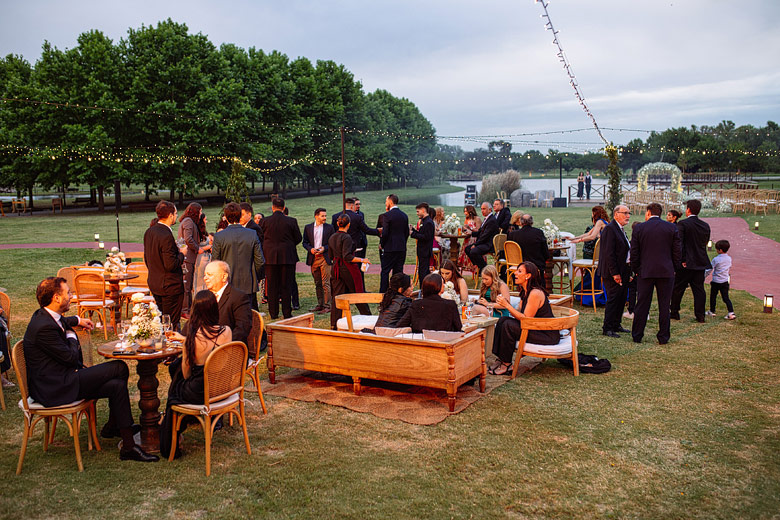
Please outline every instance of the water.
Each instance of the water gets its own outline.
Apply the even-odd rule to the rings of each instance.
[[[482,183],[481,179],[476,181],[450,181],[448,184],[462,188],[464,191],[443,194],[438,196],[438,200],[434,202],[428,201],[432,205],[455,206],[463,206],[466,186],[473,184],[477,186],[477,191],[481,191]],[[521,189],[527,190],[532,193],[542,190],[554,190],[555,196],[559,196],[559,180],[556,176],[555,177],[522,179]],[[576,194],[577,178],[563,178],[563,197],[568,197],[568,186],[574,186],[573,191]]]

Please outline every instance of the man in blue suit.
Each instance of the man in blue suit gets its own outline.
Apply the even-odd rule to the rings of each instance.
[[[603,335],[615,338],[619,337],[618,332],[630,332],[623,328],[621,323],[623,310],[627,299],[627,289],[630,276],[629,253],[630,244],[623,227],[630,221],[630,211],[627,206],[619,205],[614,209],[612,222],[603,229],[600,236],[600,245],[599,268],[603,285],[607,298],[602,329]]]
[[[380,242],[383,251],[381,263],[380,286],[380,292],[385,293],[389,285],[389,274],[392,269],[393,274],[402,273],[406,257],[406,245],[410,233],[407,215],[397,207],[399,199],[395,194],[390,194],[386,199],[386,213],[382,214],[381,219],[383,226],[381,231]]]
[[[681,256],[681,240],[676,226],[661,219],[662,207],[657,203],[652,203],[647,206],[645,217],[646,221],[637,225],[633,230],[630,251],[631,267],[637,278],[637,301],[632,328],[632,335],[634,343],[641,343],[643,337],[652,298],[652,294],[654,287],[657,295],[659,312],[659,328],[657,339],[661,345],[668,343],[670,336],[670,306],[675,274],[675,266],[679,264]]]

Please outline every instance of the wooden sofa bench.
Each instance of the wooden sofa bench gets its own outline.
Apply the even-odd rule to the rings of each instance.
[[[483,347],[485,332],[479,328],[451,342],[378,336],[356,332],[326,330],[313,328],[314,314],[308,313],[303,315],[279,321],[268,325],[268,353],[267,362],[270,383],[276,384],[276,366],[283,366],[344,375],[352,377],[354,392],[359,396],[361,378],[444,389],[448,396],[449,412],[454,411],[458,387],[476,377],[480,378],[480,393],[485,391],[486,364]]]

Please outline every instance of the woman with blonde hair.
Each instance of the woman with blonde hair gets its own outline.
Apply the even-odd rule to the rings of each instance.
[[[509,310],[493,307],[499,295],[503,296],[507,301],[510,299],[510,293],[508,285],[500,278],[497,268],[491,264],[482,269],[481,278],[482,283],[480,290],[480,296],[471,311],[475,314],[480,314],[495,317],[508,316]]]

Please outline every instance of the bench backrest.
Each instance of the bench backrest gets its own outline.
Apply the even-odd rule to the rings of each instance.
[[[384,295],[383,293],[347,293],[349,294],[337,295],[335,298],[335,302],[336,308],[342,310],[342,316],[347,319],[348,327],[350,331],[354,330],[353,326],[351,308],[350,306],[354,304],[380,304]]]

